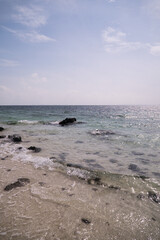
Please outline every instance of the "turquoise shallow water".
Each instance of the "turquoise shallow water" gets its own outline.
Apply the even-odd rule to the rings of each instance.
[[[52,158],[63,162],[79,164],[90,169],[102,170],[107,172],[134,175],[145,175],[156,179],[160,179],[160,106],[0,106],[0,125],[6,129],[3,134],[20,134],[23,140],[23,144],[26,148],[32,145],[42,148],[41,152],[36,154],[36,157]],[[62,127],[57,123],[67,117],[75,117],[77,120],[76,124]]]

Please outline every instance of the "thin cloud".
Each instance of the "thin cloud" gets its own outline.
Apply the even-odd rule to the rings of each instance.
[[[24,41],[25,41],[33,43],[40,43],[47,42],[56,41],[56,40],[45,35],[41,34],[36,31],[24,32],[16,30],[11,29],[7,27],[3,26],[4,29],[9,32],[15,35],[16,36],[20,39]]]
[[[122,32],[110,27],[107,28],[107,29],[103,31],[103,38],[105,42],[105,50],[108,52],[116,52],[125,51],[136,50],[146,46],[139,42],[131,42],[126,40],[126,33]]]
[[[28,27],[36,28],[38,27],[46,24],[47,20],[46,16],[44,14],[43,9],[37,6],[33,6],[33,5],[29,7],[25,6],[16,6],[15,9],[17,13],[13,15],[12,16],[12,17],[14,21],[19,23]]]
[[[112,3],[116,1],[117,0],[106,0],[110,3]]]
[[[146,49],[149,50],[152,55],[159,55],[160,49],[160,44],[154,46],[153,44],[147,43],[146,43],[127,41],[126,37],[127,37],[126,33],[123,32],[110,27],[107,28],[107,29],[103,31],[103,39],[105,43],[105,51],[111,53],[123,52],[134,51],[142,49]]]
[[[6,59],[0,59],[0,66],[3,67],[15,67],[19,66],[19,63],[17,61]]]
[[[151,45],[150,52],[151,54],[155,56],[160,56],[160,42],[159,44],[152,46]]]
[[[41,76],[36,72],[34,73],[32,73],[31,78],[31,82],[33,83],[37,83],[35,84],[40,83],[46,83],[47,82],[47,78],[43,76]]]

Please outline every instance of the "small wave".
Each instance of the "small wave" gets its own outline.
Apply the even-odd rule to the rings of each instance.
[[[115,133],[109,130],[99,130],[97,129],[88,133],[92,134],[90,135],[98,135],[102,136],[109,135],[114,135]]]
[[[28,120],[27,120],[19,120],[18,123],[23,124],[37,124],[41,122],[35,120],[34,121]]]
[[[118,114],[116,115],[110,116],[111,119],[122,119],[126,117],[125,115]]]
[[[58,125],[60,123],[57,121],[53,122],[49,122],[46,124],[51,125]]]
[[[17,123],[17,121],[9,121],[8,120],[7,125],[16,125]]]

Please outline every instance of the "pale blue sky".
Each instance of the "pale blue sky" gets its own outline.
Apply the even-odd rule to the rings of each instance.
[[[0,104],[105,104],[160,104],[160,0],[0,0]]]

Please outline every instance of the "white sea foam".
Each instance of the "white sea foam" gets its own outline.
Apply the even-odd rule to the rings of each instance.
[[[58,125],[60,123],[57,121],[53,122],[49,122],[50,125]]]
[[[38,121],[24,120],[19,120],[18,123],[25,124],[37,124],[38,122]]]
[[[1,144],[0,146],[0,153],[1,151],[0,157],[2,157],[2,158],[7,156],[11,157],[13,161],[20,161],[33,163],[36,168],[41,167],[47,166],[50,170],[54,168],[55,164],[55,163],[52,162],[51,159],[44,157],[39,156],[35,156],[31,155],[30,151],[22,146],[22,144],[17,145],[13,143],[7,142],[8,143]],[[3,150],[2,152],[1,150],[2,148]]]

